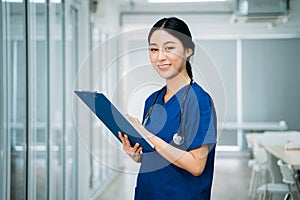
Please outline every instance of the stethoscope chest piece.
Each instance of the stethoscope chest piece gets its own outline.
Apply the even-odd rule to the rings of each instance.
[[[173,135],[173,142],[177,145],[182,145],[184,142],[184,137],[183,136],[178,134],[179,133],[177,133]]]

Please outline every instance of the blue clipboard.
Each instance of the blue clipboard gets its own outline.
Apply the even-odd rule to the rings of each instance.
[[[110,101],[103,93],[94,92],[86,91],[75,91],[75,93],[86,105],[106,126],[121,143],[121,141],[118,135],[118,131],[121,131],[123,134],[126,133],[132,145],[139,143],[142,147],[144,152],[150,152],[154,151],[154,146],[145,138],[142,135],[134,126],[129,120],[129,119],[122,114]]]

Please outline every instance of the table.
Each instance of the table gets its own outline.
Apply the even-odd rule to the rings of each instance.
[[[295,169],[300,169],[300,150],[287,150],[283,147],[285,146],[273,145],[264,145],[264,148],[273,155],[279,159],[280,159],[286,163],[290,165]]]
[[[294,131],[285,131],[281,132],[266,132],[262,134],[261,135],[261,136],[257,138],[257,142],[262,146],[271,154],[277,158],[282,160],[286,163],[290,165],[295,169],[300,169],[300,150],[286,150],[285,147],[286,142],[294,135],[296,134],[300,134],[300,132]]]
[[[276,182],[280,182],[282,181],[282,177],[278,166],[277,165],[277,160],[280,159],[286,163],[292,166],[294,170],[300,169],[300,150],[286,150],[285,147],[286,142],[293,136],[296,134],[300,134],[300,132],[292,131],[285,131],[281,132],[267,132],[263,133],[259,136],[253,137],[253,139],[257,141],[261,146],[265,148],[268,153],[272,155],[271,158],[271,166],[273,173],[275,181]],[[297,186],[296,188],[300,191],[298,184],[296,184]]]

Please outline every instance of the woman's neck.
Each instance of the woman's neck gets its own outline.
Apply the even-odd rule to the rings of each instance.
[[[175,94],[182,88],[187,85],[190,84],[191,80],[189,76],[188,75],[186,76],[182,76],[179,78],[168,79],[167,82],[167,89],[164,98],[164,102],[166,102]]]

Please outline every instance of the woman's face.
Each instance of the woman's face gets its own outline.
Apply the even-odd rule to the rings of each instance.
[[[187,77],[186,66],[186,60],[192,53],[192,49],[185,49],[181,41],[169,33],[163,30],[157,30],[153,32],[153,33],[150,39],[150,59],[152,64],[160,76],[165,79],[171,79],[175,77],[182,76]]]

